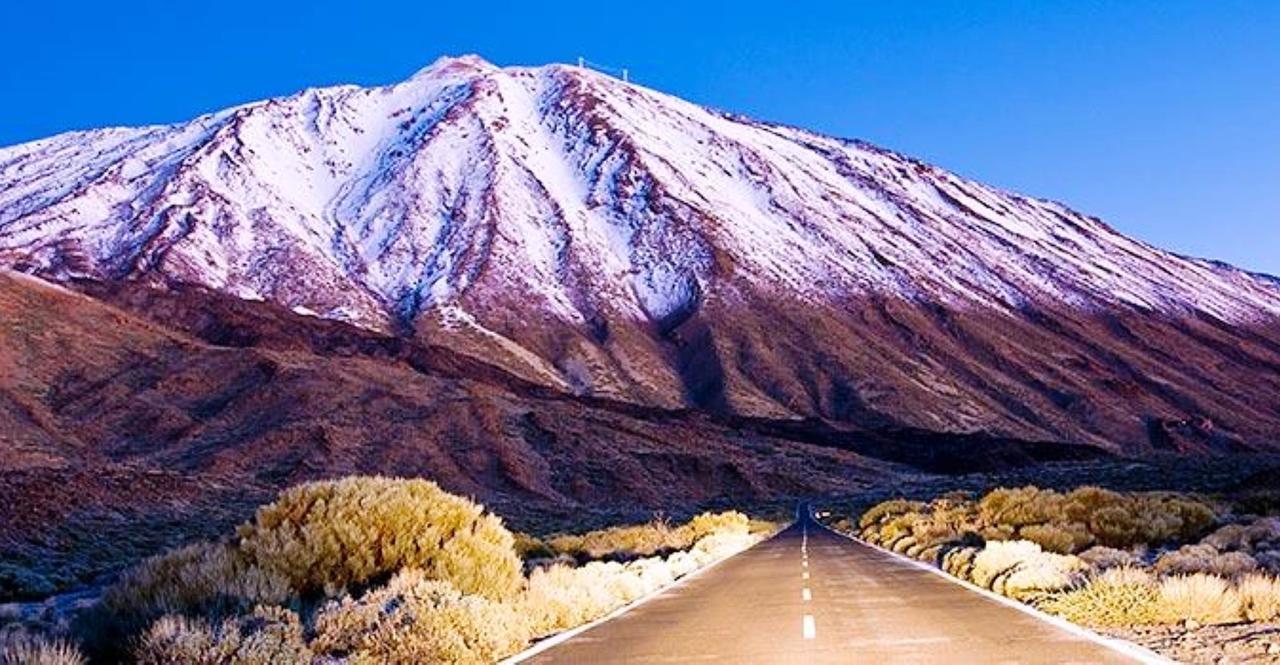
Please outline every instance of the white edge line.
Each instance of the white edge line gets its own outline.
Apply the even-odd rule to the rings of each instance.
[[[1153,651],[1128,641],[1103,636],[1079,625],[1039,610],[1031,606],[995,593],[949,574],[941,569],[894,552],[830,528],[814,519],[823,528],[839,536],[886,554],[903,562],[937,575],[950,582],[1001,604],[1017,610],[1081,638],[1109,649],[1148,665],[1176,665],[1175,661],[1166,658]]]
[[[793,525],[788,525],[783,527],[770,536],[759,541],[742,550],[716,560],[680,578],[668,585],[657,589],[618,608],[606,615],[582,625],[556,633],[537,642],[527,649],[498,661],[497,665],[514,665],[561,644],[593,628],[623,615],[667,592],[672,591],[723,562],[733,558],[771,539]]]

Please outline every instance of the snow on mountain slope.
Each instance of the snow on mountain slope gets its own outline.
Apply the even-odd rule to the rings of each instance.
[[[1057,334],[1062,321],[1120,316],[1262,331],[1245,341],[1208,341],[1198,331],[1186,334],[1194,353],[1258,368],[1280,360],[1272,332],[1280,311],[1278,283],[1219,263],[1177,256],[1134,240],[1059,204],[1004,192],[872,146],[721,113],[569,65],[501,69],[473,56],[438,61],[403,83],[370,89],[343,85],[237,107],[171,126],[77,132],[0,150],[0,264],[55,279],[79,277],[191,282],[371,327],[437,337],[551,386],[664,406],[694,405],[757,414],[858,419],[867,415],[945,429],[981,429],[1109,444],[1114,437],[1146,437],[1142,418],[1196,418],[1250,399],[1239,379],[1213,378],[1213,401],[1169,397],[1094,425],[1055,402],[1061,418],[1040,424],[1013,405],[1046,385],[1070,394],[1091,395],[1102,374],[1071,378],[1050,367],[1011,373],[1010,353],[1048,351],[1026,335],[974,344],[949,331],[955,350],[901,338],[902,321],[869,322],[864,303],[886,303],[987,321],[1041,319],[1034,329]],[[1101,374],[1136,371],[1131,353],[1148,362],[1171,351],[1128,345]],[[885,344],[901,379],[880,387],[870,350]],[[1179,396],[1207,378],[1191,369],[1157,381]],[[778,355],[768,316],[796,324],[786,354]],[[832,395],[848,388],[861,417],[832,406]],[[795,337],[814,330],[844,330],[824,344]],[[819,378],[781,365],[832,364]],[[939,404],[928,415],[913,412],[927,394]],[[740,325],[749,312],[761,329]]]

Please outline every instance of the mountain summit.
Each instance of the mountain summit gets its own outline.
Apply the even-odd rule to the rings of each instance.
[[[1275,446],[1280,439],[1280,282],[1218,263],[1175,255],[1134,240],[1060,204],[1002,191],[875,146],[726,114],[594,72],[564,65],[501,68],[468,55],[441,59],[402,83],[379,87],[337,86],[241,106],[173,125],[74,132],[0,150],[0,265],[53,280],[132,281],[159,287],[190,284],[452,348],[564,393],[655,407],[784,420],[817,419],[835,427],[910,428],[1092,444],[1115,450]]]

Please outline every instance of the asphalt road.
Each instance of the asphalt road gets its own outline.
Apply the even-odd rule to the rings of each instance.
[[[1135,662],[1122,654],[957,585],[937,575],[823,529],[807,517],[776,536],[616,618],[588,630],[527,660],[533,663],[1021,663],[1104,663]]]

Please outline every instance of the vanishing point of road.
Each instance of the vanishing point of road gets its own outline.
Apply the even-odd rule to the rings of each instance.
[[[531,663],[917,663],[1137,663],[1120,652],[963,587],[920,567],[826,530],[806,514],[785,531],[613,619],[597,625],[527,660]]]

